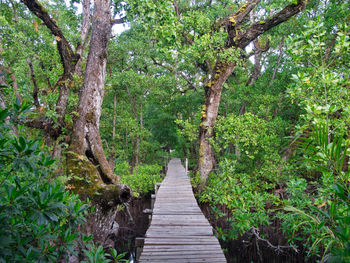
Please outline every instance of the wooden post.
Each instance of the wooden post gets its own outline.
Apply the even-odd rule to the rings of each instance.
[[[188,158],[186,158],[185,163],[185,171],[187,175],[188,172]]]
[[[151,196],[151,209],[153,210],[154,209],[154,205],[156,197],[155,193],[154,195],[153,193]]]
[[[147,215],[148,215],[149,222],[149,226],[147,227],[149,227],[151,223],[153,210],[151,209],[147,209],[143,210],[143,213]]]
[[[157,193],[161,185],[161,183],[156,183],[155,186],[155,195],[157,195]]]
[[[139,262],[139,259],[141,255],[143,249],[144,243],[144,238],[142,237],[136,237],[135,240],[136,256],[136,262]]]

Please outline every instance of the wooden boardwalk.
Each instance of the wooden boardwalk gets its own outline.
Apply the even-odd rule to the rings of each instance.
[[[185,169],[182,165],[180,159],[173,159],[169,162],[167,175],[161,184],[156,196],[153,212],[151,224],[146,234],[143,250],[139,261],[140,263],[151,262],[195,263],[199,262],[218,263],[227,263],[217,238],[213,234],[212,227],[202,213],[193,194],[189,178],[186,174]]]

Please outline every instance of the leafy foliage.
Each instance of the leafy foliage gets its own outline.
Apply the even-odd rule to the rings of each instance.
[[[306,192],[306,188],[307,184],[305,180],[299,179],[299,181],[289,185],[289,189],[291,196],[285,208],[286,211],[293,212],[293,214],[285,218],[286,229],[293,227],[293,236],[299,229],[304,234],[310,235],[311,241],[310,253],[320,253],[320,246],[324,249],[322,258],[329,258],[331,262],[346,262],[349,260],[350,228],[349,229],[350,211],[349,201],[350,195],[350,189],[348,183],[350,177],[350,173],[342,171],[345,156],[348,156],[349,147],[348,142],[343,143],[342,139],[343,135],[339,135],[329,142],[329,138],[328,127],[319,125],[315,127],[311,137],[307,138],[304,147],[308,155],[306,155],[307,161],[310,162],[310,169],[316,169],[322,173],[321,181],[316,184],[318,195],[309,197]],[[311,151],[313,155],[309,155]],[[331,254],[327,254],[330,250]]]
[[[129,186],[133,189],[133,193],[137,196],[141,194],[145,195],[150,193],[155,190],[154,189],[155,184],[162,181],[163,177],[161,173],[161,166],[157,165],[140,165],[135,168],[135,169],[133,174],[124,176],[121,178],[121,182]]]
[[[231,229],[220,237],[226,239],[235,238],[249,230],[252,226],[269,225],[271,211],[268,210],[274,205],[279,206],[279,200],[273,192],[283,180],[281,173],[280,158],[277,151],[278,139],[274,134],[268,133],[268,123],[264,120],[257,117],[249,113],[240,116],[230,115],[219,120],[216,126],[216,141],[214,142],[215,148],[221,151],[221,156],[218,170],[210,175],[208,185],[200,196],[200,201],[207,202],[213,207],[215,214],[219,217],[225,217],[231,225]]]
[[[306,178],[294,178],[287,184],[290,197],[286,204],[285,210],[293,213],[279,215],[283,220],[284,228],[291,240],[304,240],[305,236],[309,236],[309,242],[303,243],[309,250],[309,254],[315,254],[330,262],[349,262],[349,222],[350,218],[349,209],[349,175],[348,165],[349,151],[348,92],[346,88],[349,72],[348,68],[342,68],[348,63],[333,64],[331,55],[327,54],[329,47],[326,43],[327,39],[327,25],[322,22],[318,23],[310,21],[305,27],[305,31],[291,40],[292,47],[290,51],[294,60],[299,68],[299,72],[293,76],[294,82],[288,91],[289,95],[305,111],[301,117],[303,125],[297,126],[300,136],[304,167],[314,176]],[[340,60],[347,59],[349,44],[345,42],[348,37],[344,32],[348,26],[338,25],[334,37],[334,50],[332,54]]]
[[[88,203],[82,202],[78,197],[65,190],[63,186],[56,183],[50,179],[54,171],[54,162],[46,152],[40,140],[25,137],[21,127],[17,124],[16,120],[23,119],[28,111],[28,105],[15,103],[12,107],[0,111],[0,125],[2,132],[0,136],[0,158],[1,162],[0,173],[0,222],[1,226],[0,235],[0,261],[5,262],[48,262],[57,261],[66,256],[68,252],[74,253],[75,240],[79,237],[76,231],[77,226],[85,222],[85,216],[89,208]]]

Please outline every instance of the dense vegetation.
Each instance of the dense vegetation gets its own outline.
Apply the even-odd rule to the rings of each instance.
[[[155,183],[163,180],[162,167],[170,157],[189,158],[191,179],[198,201],[209,208],[219,239],[226,245],[236,240],[254,242],[257,261],[263,261],[263,247],[277,254],[301,254],[304,262],[350,262],[350,105],[350,2],[339,0],[248,0],[225,0],[221,1],[201,0],[72,1],[0,0],[0,262],[64,262],[78,251],[83,262],[123,262],[117,247],[111,250],[83,231],[85,222],[98,206],[119,209],[132,198],[149,198]],[[232,251],[228,249],[225,254],[229,262],[236,262]],[[128,185],[133,191],[133,197],[126,196]]]

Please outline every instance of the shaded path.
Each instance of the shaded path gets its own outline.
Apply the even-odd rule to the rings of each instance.
[[[182,165],[180,159],[173,159],[169,162],[167,174],[158,191],[154,207],[151,225],[147,231],[142,254],[139,263],[152,262],[194,263],[200,262],[221,263],[227,263],[217,238],[213,236],[212,227],[202,213],[193,194],[189,178],[186,174],[185,169]]]

